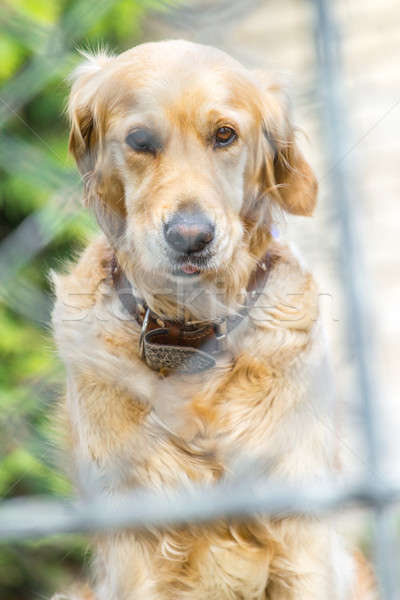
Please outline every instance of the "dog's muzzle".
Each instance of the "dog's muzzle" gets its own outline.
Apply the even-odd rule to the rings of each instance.
[[[213,224],[205,214],[200,210],[196,208],[189,208],[177,211],[164,225],[164,237],[172,254],[173,260],[177,265],[174,269],[174,274],[179,275],[198,275],[201,271],[201,265],[205,257],[214,238],[215,228]]]

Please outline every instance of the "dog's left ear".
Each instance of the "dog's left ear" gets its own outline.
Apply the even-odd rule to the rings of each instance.
[[[261,192],[268,193],[287,212],[297,215],[309,216],[313,213],[317,200],[318,184],[315,176],[310,166],[305,159],[295,139],[295,130],[290,121],[288,106],[279,87],[271,85],[264,89],[262,99],[262,121],[261,125],[262,133],[261,151],[263,166],[260,171],[262,179],[260,183],[262,187]]]

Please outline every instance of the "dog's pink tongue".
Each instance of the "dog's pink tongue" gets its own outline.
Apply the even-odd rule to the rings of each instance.
[[[192,274],[200,272],[198,268],[194,266],[189,264],[184,264],[186,265],[182,265],[181,269],[184,273],[188,274]]]

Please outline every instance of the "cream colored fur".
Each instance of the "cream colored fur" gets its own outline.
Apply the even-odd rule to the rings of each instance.
[[[219,481],[255,460],[269,480],[304,485],[322,480],[334,471],[334,440],[329,420],[328,399],[314,383],[325,359],[319,331],[318,292],[312,277],[285,246],[273,240],[269,234],[273,205],[298,214],[311,214],[315,203],[316,185],[313,174],[297,148],[290,123],[274,88],[218,50],[181,42],[142,45],[118,57],[91,58],[75,75],[70,104],[72,128],[71,147],[85,180],[86,197],[106,234],[91,242],[76,265],[63,275],[54,275],[56,298],[53,320],[55,340],[67,373],[67,393],[62,412],[77,483],[83,493],[97,488],[111,493],[138,486],[158,489]],[[360,600],[352,560],[331,526],[317,519],[288,518],[273,520],[257,516],[242,523],[221,520],[208,526],[190,526],[101,536],[94,541],[93,594],[97,600]],[[139,326],[123,310],[111,280],[111,258],[114,250],[137,292],[159,313],[211,318],[213,312],[234,312],[243,300],[243,290],[256,261],[268,250],[277,258],[264,291],[250,315],[229,337],[228,351],[218,358],[216,369],[194,375],[172,374],[165,378],[150,370],[138,355]],[[163,220],[188,198],[195,199],[216,222],[215,254],[208,270],[199,276],[200,284],[187,284],[187,291],[206,289],[206,300],[178,299],[179,284],[168,273],[169,264],[160,232]],[[159,156],[137,156],[124,146],[124,137],[132,124],[147,118],[164,132],[165,145]],[[222,154],[212,151],[205,140],[217,107],[240,130],[238,144]],[[275,149],[267,145],[264,127],[274,139]]]

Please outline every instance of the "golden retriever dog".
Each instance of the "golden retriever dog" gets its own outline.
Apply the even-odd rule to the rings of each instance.
[[[316,203],[317,181],[297,144],[282,93],[265,75],[247,69],[220,50],[180,40],[142,44],[115,57],[104,53],[89,57],[75,72],[69,101],[70,147],[83,179],[85,202],[95,214],[102,231],[67,274],[54,275],[56,302],[53,315],[54,336],[67,373],[67,390],[62,416],[77,484],[84,495],[94,489],[110,494],[140,487],[155,491],[213,485],[248,470],[249,463],[271,481],[295,486],[324,480],[335,469],[327,400],[314,383],[324,357],[318,321],[318,292],[312,276],[286,245],[273,236],[274,214],[312,215]],[[222,519],[212,524],[132,530],[99,536],[94,543],[92,596],[98,600],[343,600],[367,598],[358,587],[355,564],[331,526],[315,518],[254,516],[246,520]]]

